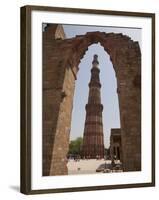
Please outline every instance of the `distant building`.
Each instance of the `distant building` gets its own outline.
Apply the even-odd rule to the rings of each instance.
[[[110,154],[111,160],[117,159],[115,160],[120,160],[122,159],[122,155],[121,142],[121,129],[117,128],[113,128],[115,129],[111,129],[110,142]]]
[[[89,85],[89,93],[88,102],[86,105],[86,118],[85,123],[83,140],[82,153],[81,153],[83,158],[104,158],[104,144],[103,131],[103,127],[102,116],[103,106],[101,103],[101,96],[100,91],[101,85],[99,76],[100,70],[98,66],[99,64],[97,55],[94,55],[94,58],[92,64],[93,65],[91,71],[91,79]]]

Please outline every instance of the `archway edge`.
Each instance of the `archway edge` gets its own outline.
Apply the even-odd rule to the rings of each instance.
[[[97,31],[95,32],[88,32],[84,35],[78,35],[72,39],[68,39],[71,49],[67,56],[67,61],[72,64],[70,65],[75,69],[73,70],[76,74],[78,72],[78,68],[79,64],[84,56],[89,46],[93,44],[100,43],[100,44],[109,55],[112,63],[116,73],[117,73],[117,69],[115,69],[115,67],[119,65],[118,58],[119,60],[122,55],[127,55],[127,57],[124,56],[124,63],[127,63],[131,68],[131,59],[128,58],[134,56],[135,58],[139,57],[140,59],[141,54],[139,44],[138,42],[134,41],[128,36],[121,33],[108,33]],[[131,54],[132,56],[129,55]]]

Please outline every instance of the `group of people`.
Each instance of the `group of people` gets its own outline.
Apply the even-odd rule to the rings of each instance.
[[[93,159],[90,155],[86,156],[82,156],[78,154],[69,154],[67,157],[68,160],[80,161],[81,159],[84,160],[94,159],[99,160],[103,159],[103,157],[102,159],[100,155],[96,155],[95,159],[94,157]],[[105,155],[104,158],[105,161],[107,159]]]

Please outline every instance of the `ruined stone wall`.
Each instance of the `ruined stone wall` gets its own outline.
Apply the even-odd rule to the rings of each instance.
[[[70,43],[67,40],[65,43],[65,35],[62,26],[53,25],[49,25],[45,32],[43,32],[43,176],[56,175],[62,175],[67,174],[66,158],[69,146],[70,127],[71,117],[73,105],[73,97],[76,77],[72,67],[70,67],[70,64],[66,58],[67,58]]]
[[[141,55],[138,43],[133,41],[128,37],[121,34],[94,32],[88,33],[85,35],[69,39],[61,36],[62,31],[61,31],[58,39],[57,35],[58,31],[56,33],[55,25],[50,25],[43,35],[43,175],[54,175],[67,174],[66,157],[69,144],[69,132],[71,124],[71,116],[76,75],[78,71],[78,66],[82,58],[87,50],[89,45],[99,42],[110,56],[115,72],[117,80],[117,90],[119,99],[119,103],[121,126],[121,137],[123,157],[123,165],[124,171],[132,171],[141,170],[141,82]]]

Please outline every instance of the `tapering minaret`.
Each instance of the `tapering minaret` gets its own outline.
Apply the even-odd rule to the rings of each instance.
[[[98,66],[99,64],[97,55],[94,55],[94,58],[92,64],[91,75],[91,79],[89,85],[89,93],[88,102],[85,107],[86,111],[86,116],[85,123],[83,140],[82,151],[81,150],[82,157],[89,158],[103,158],[104,156],[104,144],[103,129],[102,116],[103,106],[101,103],[101,96],[100,91],[101,85],[99,76],[100,70]]]

